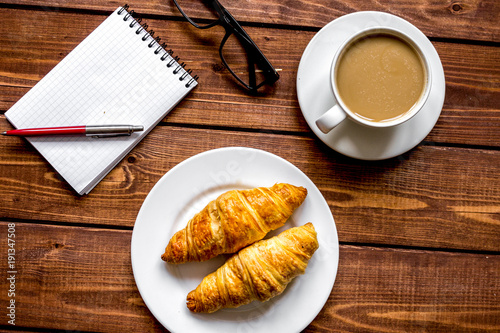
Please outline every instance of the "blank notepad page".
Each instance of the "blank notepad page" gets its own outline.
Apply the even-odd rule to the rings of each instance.
[[[71,52],[5,114],[8,120],[17,128],[47,127],[81,125],[99,125],[114,124],[143,125],[145,130],[131,135],[111,138],[72,137],[32,137],[27,139],[79,194],[87,193],[164,117],[198,83],[158,43],[139,23],[135,21],[125,9],[119,8]]]

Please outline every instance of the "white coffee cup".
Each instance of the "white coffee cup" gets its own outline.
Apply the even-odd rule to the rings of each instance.
[[[396,29],[384,27],[374,27],[366,29],[354,34],[345,41],[336,53],[333,59],[330,70],[330,79],[331,89],[337,103],[316,120],[317,127],[325,134],[329,132],[343,121],[348,118],[360,124],[374,128],[383,128],[395,126],[403,123],[415,116],[423,107],[430,93],[431,81],[431,72],[428,61],[417,42],[406,34]],[[352,47],[354,43],[368,36],[373,36],[376,35],[389,35],[395,37],[401,41],[405,42],[413,49],[420,59],[424,73],[424,80],[422,92],[417,100],[410,109],[395,118],[382,121],[375,121],[362,117],[350,110],[340,95],[336,77],[339,63],[344,53]]]

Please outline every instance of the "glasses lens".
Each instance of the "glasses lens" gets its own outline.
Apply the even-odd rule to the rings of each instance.
[[[270,69],[262,63],[260,52],[249,44],[252,43],[241,39],[244,37],[236,37],[239,35],[232,33],[221,46],[221,58],[232,74],[245,86],[250,89],[255,89],[264,84],[267,79],[268,82],[268,75],[266,75],[266,70],[268,73]],[[270,70],[274,72],[274,69]]]
[[[211,24],[216,21],[219,17],[217,12],[213,9],[211,5],[211,1],[203,0],[174,0],[174,2],[181,12],[191,23],[195,24],[200,27],[203,27]]]

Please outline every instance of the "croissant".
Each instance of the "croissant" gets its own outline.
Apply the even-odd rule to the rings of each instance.
[[[226,261],[224,265],[204,278],[198,287],[187,295],[187,307],[194,312],[212,313],[222,308],[232,308],[247,304],[255,300],[265,301],[282,293],[290,281],[295,277],[304,273],[310,259],[318,247],[317,235],[312,223],[308,223],[300,227],[296,227],[286,230],[277,236],[257,242],[241,250]]]
[[[279,183],[269,188],[262,187],[246,190],[233,190],[224,193],[210,203],[190,220],[185,228],[175,233],[169,242],[161,258],[165,261],[176,264],[194,261],[205,261],[224,253],[235,253],[240,249],[261,239],[270,231],[281,227],[293,213],[295,209],[301,205],[307,194],[307,189],[283,183]]]

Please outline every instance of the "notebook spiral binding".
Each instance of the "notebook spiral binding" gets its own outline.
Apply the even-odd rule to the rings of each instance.
[[[192,71],[191,69],[185,69],[186,64],[183,62],[179,64],[180,60],[178,56],[173,57],[173,49],[166,50],[167,46],[166,42],[161,42],[161,38],[157,36],[155,38],[155,32],[151,28],[148,32],[148,24],[142,22],[142,17],[133,18],[135,14],[134,10],[129,10],[128,4],[125,4],[118,12],[119,16],[125,11],[126,13],[123,18],[124,21],[128,21],[131,17],[132,20],[128,27],[133,28],[138,24],[140,24],[136,31],[137,36],[144,31],[146,32],[142,38],[143,41],[147,41],[149,37],[151,40],[148,45],[149,48],[153,48],[153,46],[157,45],[157,47],[154,51],[155,54],[159,54],[163,49],[165,52],[160,58],[161,61],[165,61],[168,57],[172,58],[167,62],[166,67],[170,68],[175,65],[176,65],[173,71],[174,74],[178,74],[182,68],[184,72],[179,78],[180,81],[184,81],[188,75],[191,75]],[[189,88],[199,77],[196,75],[185,84],[186,88]]]

